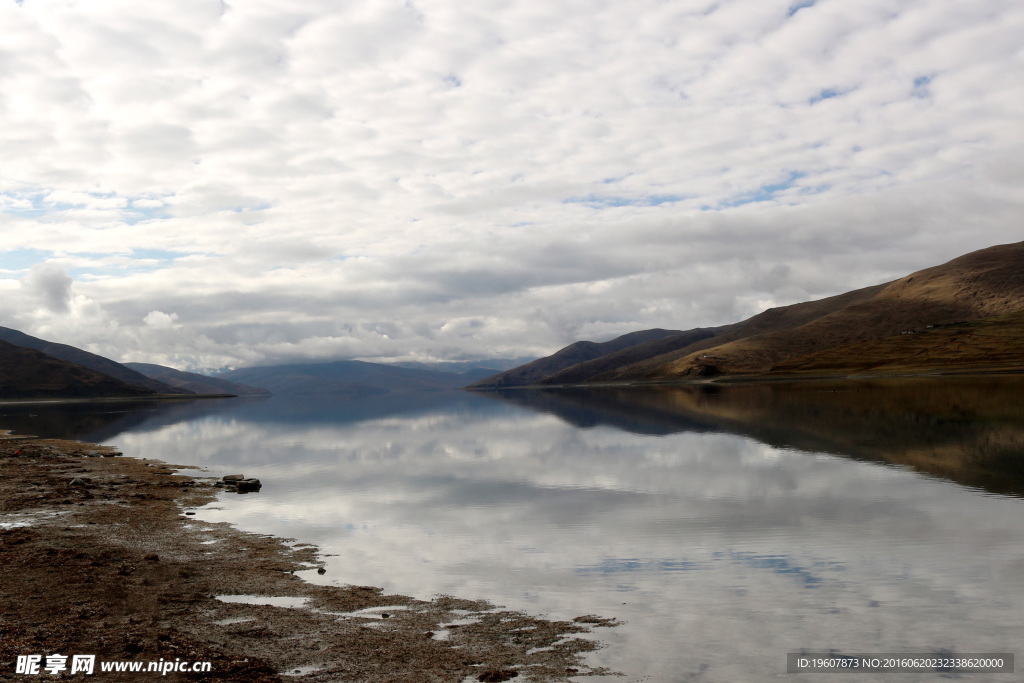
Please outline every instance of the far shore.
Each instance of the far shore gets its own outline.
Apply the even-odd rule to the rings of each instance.
[[[97,403],[135,401],[159,401],[182,400],[238,398],[240,395],[230,394],[150,394],[152,395],[130,396],[95,397],[38,397],[16,398],[0,398],[0,405],[15,404],[57,404],[80,403]]]
[[[847,380],[858,381],[864,380],[914,378],[983,377],[1011,376],[1024,374],[1024,368],[1020,367],[1007,368],[979,369],[950,368],[902,372],[819,374],[759,375],[725,375],[710,377],[679,378],[641,381],[636,380],[580,383],[515,385],[499,386],[466,386],[463,391],[482,392],[527,389],[531,390],[548,389],[631,388],[678,386],[714,385],[826,381],[831,382]]]

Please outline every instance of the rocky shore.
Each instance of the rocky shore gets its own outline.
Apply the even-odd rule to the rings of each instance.
[[[599,646],[591,629],[615,625],[613,621],[587,614],[572,621],[552,621],[498,608],[484,602],[441,596],[428,602],[364,586],[322,586],[308,583],[294,573],[322,568],[317,548],[284,539],[242,532],[227,525],[196,521],[188,512],[223,495],[240,495],[197,470],[183,477],[180,466],[117,456],[112,448],[82,443],[6,435],[0,442],[0,627],[0,681],[39,679],[17,673],[18,658],[39,654],[45,667],[48,655],[95,655],[98,662],[210,662],[210,672],[131,673],[114,671],[70,674],[70,667],[43,678],[120,681],[159,678],[166,680],[423,682],[432,681],[564,681],[572,677],[608,674],[586,666],[581,655]]]

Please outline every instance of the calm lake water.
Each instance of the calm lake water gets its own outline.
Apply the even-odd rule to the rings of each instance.
[[[309,574],[310,581],[375,585],[423,598],[443,593],[490,601],[559,619],[597,613],[626,623],[595,632],[606,645],[589,660],[627,674],[613,681],[758,681],[799,676],[785,673],[787,652],[1016,652],[1024,630],[1024,380],[1006,378],[636,389],[523,391],[477,395],[464,392],[397,395],[350,402],[322,397],[58,406],[0,406],[2,425],[23,432],[104,441],[131,455],[258,477],[265,484],[258,495],[224,494],[196,517],[316,543],[328,554],[326,575]],[[894,680],[894,674],[811,675],[814,680]],[[972,674],[967,681],[1011,681],[1015,674]],[[937,680],[935,675],[899,674],[898,681]]]

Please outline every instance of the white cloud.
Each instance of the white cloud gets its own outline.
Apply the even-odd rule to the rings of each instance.
[[[720,324],[754,312],[759,302],[822,296],[891,278],[983,246],[1019,239],[1024,68],[1018,53],[1024,9],[1009,0],[954,3],[821,0],[790,15],[791,1],[767,0],[514,3],[365,0],[341,6],[324,1],[91,3],[40,1],[0,4],[0,222],[4,250],[68,258],[76,289],[118,326],[78,326],[61,342],[100,345],[114,355],[239,364],[297,356],[484,356],[547,353],[581,335],[608,336],[632,329]],[[153,337],[147,314],[170,310],[183,314],[174,333]],[[7,302],[12,319],[31,325],[38,298]],[[382,320],[393,326],[386,337],[374,331]]]
[[[169,314],[155,310],[148,313],[143,320],[146,325],[159,329],[169,328],[173,326],[178,319],[178,315],[174,313]]]

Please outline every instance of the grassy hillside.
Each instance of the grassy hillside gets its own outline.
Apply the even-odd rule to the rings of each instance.
[[[61,398],[124,397],[154,395],[153,391],[123,382],[85,367],[58,359],[36,350],[0,340],[0,398]]]
[[[994,371],[1024,371],[1024,311],[975,321],[916,331],[912,334],[903,334],[813,353],[774,365],[768,373],[774,375],[835,375],[940,371],[949,372]]]
[[[19,346],[34,349],[54,358],[85,367],[131,385],[144,388],[156,393],[193,393],[187,390],[169,385],[153,379],[112,360],[71,346],[48,341],[34,337],[13,329],[0,327],[0,340]]]
[[[786,364],[806,356],[828,352],[827,361],[837,369],[875,363],[880,366],[892,346],[910,343],[894,341],[884,345],[862,345],[866,342],[901,336],[903,332],[928,330],[938,326],[977,320],[1024,310],[1024,242],[988,248],[913,274],[889,284],[850,293],[859,295],[843,306],[804,323],[785,329],[771,330],[769,326],[760,334],[748,334],[733,341],[723,335],[709,344],[637,363],[595,379],[605,380],[657,381],[726,375],[759,375],[774,371],[811,371],[810,366],[801,369]],[[976,369],[1006,366],[1016,347],[1008,346],[1000,351],[992,347],[994,330],[976,340],[988,346],[971,351],[965,342],[956,361]],[[935,354],[909,355],[910,344],[900,367],[907,370],[941,368],[946,361],[940,335],[932,338]],[[847,361],[841,360],[845,353],[855,354]],[[842,297],[832,297],[832,303],[842,302]],[[869,360],[867,353],[882,354]],[[754,318],[774,313],[770,310]],[[1010,320],[999,324],[1014,325]],[[747,325],[742,332],[752,331]]]
[[[657,339],[632,346],[576,364],[534,382],[539,385],[576,384],[586,382],[622,367],[650,358],[684,349],[697,347],[728,331],[732,326],[715,328],[699,328],[683,333]]]
[[[556,373],[565,370],[578,364],[645,343],[682,334],[691,334],[675,330],[652,329],[626,334],[606,342],[597,343],[588,341],[576,342],[547,357],[541,358],[513,369],[487,377],[471,385],[470,388],[479,389],[532,385]]]
[[[969,371],[1021,368],[1024,364],[1020,341],[1021,321],[1013,315],[1024,310],[1024,242],[986,248],[897,280],[819,300],[770,309],[741,322],[718,328],[700,328],[683,333],[651,330],[599,344],[580,341],[550,356],[480,381],[469,388],[482,389],[535,385],[666,381],[727,376],[846,374],[875,370],[881,372],[917,372],[959,369]],[[658,335],[646,340],[636,336],[652,332]]]

